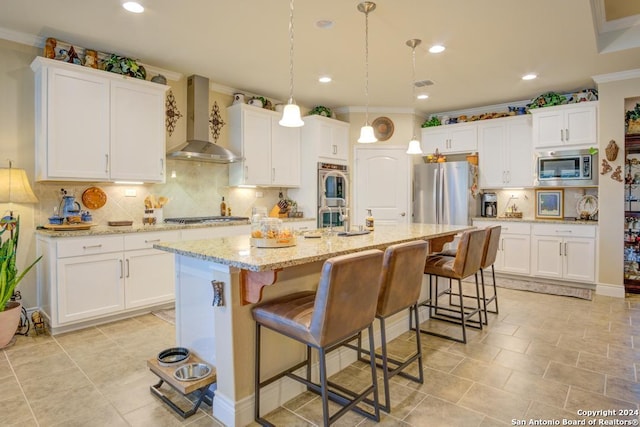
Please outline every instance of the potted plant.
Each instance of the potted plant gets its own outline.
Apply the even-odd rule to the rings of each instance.
[[[39,257],[19,274],[16,265],[16,260],[19,236],[19,218],[5,217],[2,222],[4,226],[0,232],[0,241],[2,241],[0,246],[0,348],[4,347],[10,342],[18,327],[20,318],[21,308],[20,303],[11,300],[16,287],[24,277],[41,258]],[[9,237],[3,240],[8,231]]]

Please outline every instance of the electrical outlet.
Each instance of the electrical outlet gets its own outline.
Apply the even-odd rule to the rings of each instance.
[[[136,189],[125,189],[125,197],[136,197],[137,193]]]
[[[263,196],[263,192],[261,191],[256,191],[255,193],[255,197],[258,198],[262,198]]]

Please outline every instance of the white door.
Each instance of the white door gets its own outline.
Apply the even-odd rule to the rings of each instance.
[[[352,207],[351,218],[351,226],[364,225],[367,209],[371,209],[376,224],[400,224],[409,222],[410,212],[409,208],[410,171],[411,157],[406,154],[406,147],[357,147],[355,151],[355,170],[353,174],[353,191],[355,203]]]

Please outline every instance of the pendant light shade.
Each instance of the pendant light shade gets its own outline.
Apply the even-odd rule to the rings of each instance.
[[[372,143],[377,142],[377,138],[375,136],[373,127],[368,124],[368,121],[361,129],[360,136],[358,140],[356,141],[359,143]]]
[[[420,142],[417,138],[415,134],[416,123],[415,122],[415,98],[416,100],[415,91],[415,48],[421,43],[421,39],[411,39],[406,42],[406,45],[412,48],[412,73],[411,88],[412,86],[411,97],[412,95],[411,101],[413,106],[412,127],[412,132],[413,136],[410,142],[406,153],[412,155],[419,155],[423,154]]]
[[[294,23],[293,19],[294,9],[294,0],[290,0],[289,38],[289,56],[290,62],[289,71],[290,83],[289,100],[287,104],[284,108],[281,120],[279,122],[280,125],[286,127],[300,127],[305,124],[301,118],[300,108],[295,103],[293,95],[294,77],[293,67],[294,39]]]
[[[369,66],[368,59],[368,14],[377,8],[374,2],[365,1],[358,4],[357,9],[361,12],[365,14],[365,85],[366,107],[366,114],[365,123],[361,130],[360,137],[357,142],[360,143],[373,143],[377,142],[377,138],[375,136],[373,128],[370,124],[368,119],[369,97],[369,77],[368,70]]]

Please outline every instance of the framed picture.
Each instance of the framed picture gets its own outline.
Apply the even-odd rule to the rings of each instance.
[[[563,189],[536,189],[536,218],[545,219],[563,219]]]

